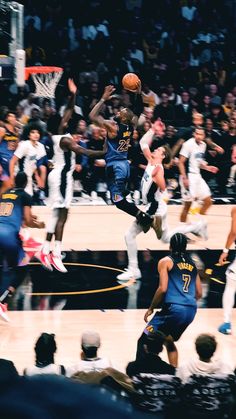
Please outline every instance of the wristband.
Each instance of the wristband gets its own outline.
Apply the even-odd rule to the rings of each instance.
[[[106,101],[102,98],[101,97],[100,102],[104,102]]]
[[[224,248],[223,251],[223,253],[227,253],[228,255],[229,249],[228,248]]]

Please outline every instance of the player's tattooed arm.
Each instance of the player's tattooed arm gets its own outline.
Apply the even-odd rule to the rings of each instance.
[[[104,102],[112,98],[111,97],[115,90],[114,86],[110,85],[106,86],[103,94],[99,102],[94,106],[89,115],[89,119],[93,122],[97,124],[98,126],[106,128],[108,132],[112,135],[116,135],[116,131],[114,122],[113,121],[107,120],[100,115],[101,110],[104,106]]]

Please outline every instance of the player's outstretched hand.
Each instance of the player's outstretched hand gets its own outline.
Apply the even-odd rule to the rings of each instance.
[[[223,251],[220,256],[219,260],[219,264],[222,265],[227,261],[228,252],[225,252]]]
[[[113,85],[109,85],[105,87],[104,92],[102,96],[102,98],[105,102],[106,101],[112,98],[112,95],[116,89],[115,88]]]
[[[146,312],[144,316],[144,320],[147,324],[148,320],[148,317],[153,314],[153,309],[151,309],[149,308]]]
[[[163,137],[165,132],[165,125],[161,120],[159,117],[152,125],[152,129],[153,129],[156,136],[159,137]]]
[[[139,80],[137,86],[137,88],[135,89],[130,89],[126,88],[125,90],[127,90],[134,93],[141,94],[141,88],[142,90],[141,84],[141,80]]]
[[[37,228],[41,229],[45,228],[45,223],[41,221],[38,221],[37,224]]]
[[[77,87],[74,82],[72,78],[69,78],[68,81],[68,88],[71,93],[76,94],[77,90]]]

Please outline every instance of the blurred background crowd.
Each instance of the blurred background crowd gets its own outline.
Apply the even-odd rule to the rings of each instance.
[[[161,145],[167,142],[174,151],[172,163],[166,173],[170,188],[176,188],[175,192],[178,196],[178,171],[177,164],[178,152],[183,142],[191,137],[193,125],[204,125],[207,136],[224,149],[224,154],[219,154],[209,149],[206,156],[208,162],[219,167],[218,174],[204,173],[214,195],[224,196],[234,193],[236,154],[236,73],[235,38],[236,6],[234,1],[222,0],[144,0],[96,0],[88,2],[84,0],[48,0],[46,6],[39,0],[20,1],[25,6],[24,33],[27,66],[61,66],[64,72],[56,91],[55,99],[40,99],[33,95],[34,87],[31,79],[24,87],[18,87],[10,80],[1,80],[0,113],[0,139],[12,137],[9,146],[13,153],[18,141],[25,140],[26,125],[33,121],[39,123],[43,131],[41,140],[45,145],[49,161],[51,157],[50,135],[56,133],[68,99],[67,79],[71,76],[79,87],[73,117],[70,123],[77,127],[77,140],[82,146],[95,149],[101,149],[104,132],[89,122],[88,114],[101,97],[105,84],[114,84],[116,91],[112,100],[104,106],[103,113],[106,118],[113,118],[121,107],[129,106],[129,96],[122,86],[121,81],[124,74],[131,72],[138,74],[142,82],[143,111],[133,137],[129,153],[131,168],[130,190],[136,200],[140,200],[140,182],[146,163],[139,146],[139,140],[151,125],[153,118],[160,117],[166,125],[165,137],[161,141]],[[75,175],[75,191],[93,200],[100,193],[109,201],[109,194],[106,189],[105,170],[105,161],[101,159],[93,161],[81,156],[77,159]]]

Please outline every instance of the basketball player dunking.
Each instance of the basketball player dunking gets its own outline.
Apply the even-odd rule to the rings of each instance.
[[[61,251],[61,244],[65,225],[68,216],[68,212],[73,196],[73,174],[76,162],[75,158],[77,154],[83,154],[89,157],[95,158],[104,155],[107,149],[107,145],[104,141],[103,151],[96,151],[84,148],[78,145],[71,134],[64,134],[74,109],[77,88],[72,79],[68,79],[68,85],[71,95],[58,129],[58,135],[53,135],[52,138],[54,146],[54,154],[53,161],[54,167],[48,177],[49,196],[47,203],[52,209],[52,213],[51,218],[47,226],[47,231],[46,240],[40,252],[35,255],[48,270],[56,269],[61,272],[68,272],[62,262]],[[51,242],[54,235],[55,241],[54,249],[51,253]]]
[[[114,120],[105,120],[100,114],[103,107],[104,103],[110,99],[115,90],[113,86],[110,85],[105,87],[102,97],[92,110],[89,116],[91,120],[100,126],[105,128],[107,132],[108,150],[105,156],[108,188],[111,194],[111,198],[116,207],[136,218],[138,224],[147,231],[152,226],[158,233],[161,221],[160,217],[153,217],[148,214],[141,211],[139,209],[135,204],[127,201],[126,197],[129,193],[127,189],[127,185],[130,174],[130,169],[127,157],[135,122],[137,120],[137,116],[130,109],[126,108],[121,109]],[[136,92],[137,95],[141,94],[141,82]]]

